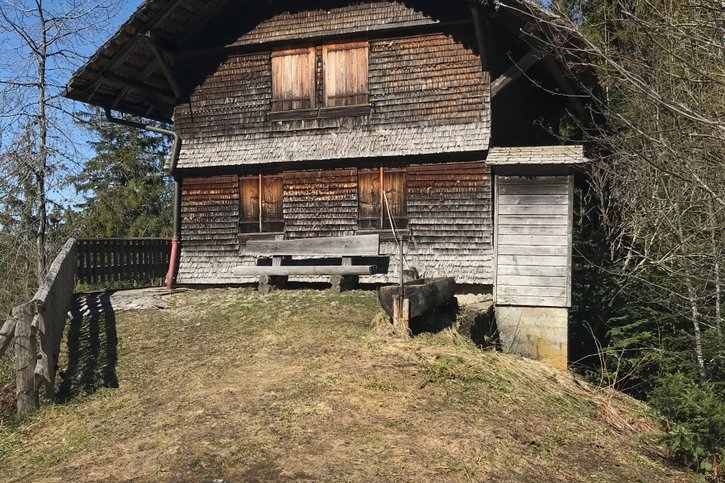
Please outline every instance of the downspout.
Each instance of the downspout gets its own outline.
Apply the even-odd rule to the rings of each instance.
[[[105,114],[107,120],[113,123],[126,126],[158,133],[173,138],[172,148],[167,171],[169,176],[173,176],[174,182],[173,225],[173,234],[171,242],[171,250],[169,268],[166,277],[166,285],[168,289],[172,288],[175,281],[179,256],[181,235],[180,230],[180,216],[181,194],[179,181],[175,173],[181,146],[181,140],[179,135],[175,131],[151,125],[113,117],[110,108],[104,108]]]

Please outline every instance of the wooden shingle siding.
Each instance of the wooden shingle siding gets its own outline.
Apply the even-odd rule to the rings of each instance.
[[[357,227],[357,173],[355,169],[335,169],[337,170],[289,171],[284,173],[284,203],[285,231],[288,238],[320,237],[353,235]]]
[[[182,182],[181,225],[182,246],[179,270],[177,278],[178,283],[225,283],[233,280],[232,269],[239,261],[237,238],[240,206],[238,176],[234,175],[199,178],[184,178]]]
[[[492,284],[493,230],[492,183],[490,169],[482,162],[409,165],[407,179],[407,210],[410,230],[414,238],[406,248],[407,258],[425,277],[448,276],[455,277],[458,283],[477,284]]]
[[[489,101],[478,54],[472,50],[472,34],[458,27],[446,32],[397,38],[370,40],[368,44],[368,86],[358,86],[365,94],[353,96],[349,102],[358,103],[368,98],[370,106],[363,114],[357,111],[353,114],[336,113],[323,105],[306,110],[304,119],[270,119],[272,112],[272,52],[231,56],[194,91],[188,103],[177,106],[175,113],[176,129],[184,140],[178,165],[179,169],[285,162],[484,151],[488,149],[490,118]],[[323,81],[326,74],[321,59],[324,55],[321,47],[316,49],[316,93],[319,102],[324,103]]]
[[[414,237],[406,245],[406,259],[426,276],[454,276],[459,283],[492,284],[492,208],[490,171],[483,162],[416,164],[391,168],[391,174],[405,174],[405,197],[410,230]],[[254,264],[254,258],[240,256],[238,235],[241,205],[240,190],[245,179],[255,179],[249,174],[205,178],[184,178],[182,186],[182,253],[178,279],[180,283],[236,283],[252,281],[234,277],[232,270],[235,265]],[[283,184],[283,209],[285,239],[359,235],[359,171],[356,167],[320,170],[290,170],[280,173]],[[398,250],[394,242],[383,242],[379,253],[390,257],[389,273],[363,278],[368,282],[395,282],[398,263]]]
[[[185,142],[191,142],[196,139],[212,144],[217,138],[267,130],[269,125],[268,118],[272,96],[271,69],[270,53],[257,54],[231,56],[194,91],[189,103],[179,105],[175,112],[175,128]],[[213,163],[213,159],[206,159],[207,164]]]
[[[495,303],[501,305],[567,307],[571,305],[570,284],[571,240],[572,233],[571,220],[572,180],[570,176],[530,177],[496,176],[496,262]]]
[[[492,208],[492,188],[490,171],[483,162],[478,163],[453,163],[410,166],[408,173],[408,209],[409,225],[414,234],[418,243],[430,250],[464,253],[491,246],[493,221]]]
[[[370,120],[371,126],[380,125],[423,122],[448,124],[481,121],[486,114],[484,107],[487,101],[484,87],[479,56],[450,35],[440,33],[420,36],[383,40],[370,43],[370,58],[369,62],[370,102],[374,107]]]
[[[436,20],[419,9],[409,7],[404,1],[378,1],[376,2],[365,2],[323,9],[290,11],[280,13],[262,21],[254,28],[240,37],[233,45],[250,45],[263,43],[315,38],[324,35],[339,35],[356,32],[373,32],[384,29],[429,25],[435,24]]]

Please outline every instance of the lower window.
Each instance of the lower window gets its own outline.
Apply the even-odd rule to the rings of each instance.
[[[391,222],[396,229],[406,229],[408,224],[406,205],[406,170],[401,168],[388,168],[381,167],[373,169],[362,169],[358,171],[358,220],[359,228],[363,230],[383,230],[391,228]]]
[[[241,233],[284,232],[283,201],[283,177],[279,175],[265,175],[259,174],[251,176],[243,176],[239,178],[240,196],[240,219],[239,224]]]

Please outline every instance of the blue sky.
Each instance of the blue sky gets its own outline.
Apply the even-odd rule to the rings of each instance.
[[[73,51],[72,56],[54,56],[49,60],[48,69],[49,95],[55,108],[51,109],[54,125],[51,135],[51,141],[64,154],[56,156],[51,164],[61,167],[56,170],[57,175],[49,182],[50,196],[53,201],[64,206],[70,206],[81,200],[71,187],[63,185],[62,174],[76,172],[81,168],[83,160],[93,156],[93,152],[88,143],[88,133],[74,122],[70,115],[64,114],[86,110],[86,105],[59,97],[71,74],[91,57],[118,29],[140,5],[141,1],[108,0],[113,7],[111,19],[95,25],[93,29],[85,31],[82,36],[70,36],[53,47],[57,50]],[[17,115],[26,108],[33,110],[38,91],[33,87],[22,87],[12,86],[9,81],[32,84],[37,78],[36,67],[31,50],[18,34],[9,28],[10,23],[0,20],[0,152],[14,148],[18,134],[28,119]],[[32,14],[35,2],[31,0],[8,0],[0,4],[0,8],[32,38],[38,37],[37,18]],[[87,2],[75,0],[45,0],[44,7],[47,17],[61,16],[69,10],[85,4],[84,8],[96,8],[103,3],[92,0]]]

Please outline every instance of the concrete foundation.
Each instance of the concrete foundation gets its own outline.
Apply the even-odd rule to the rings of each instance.
[[[495,317],[501,343],[505,352],[514,353],[534,359],[541,360],[556,368],[567,370],[568,348],[568,308],[505,306],[495,306]]]

